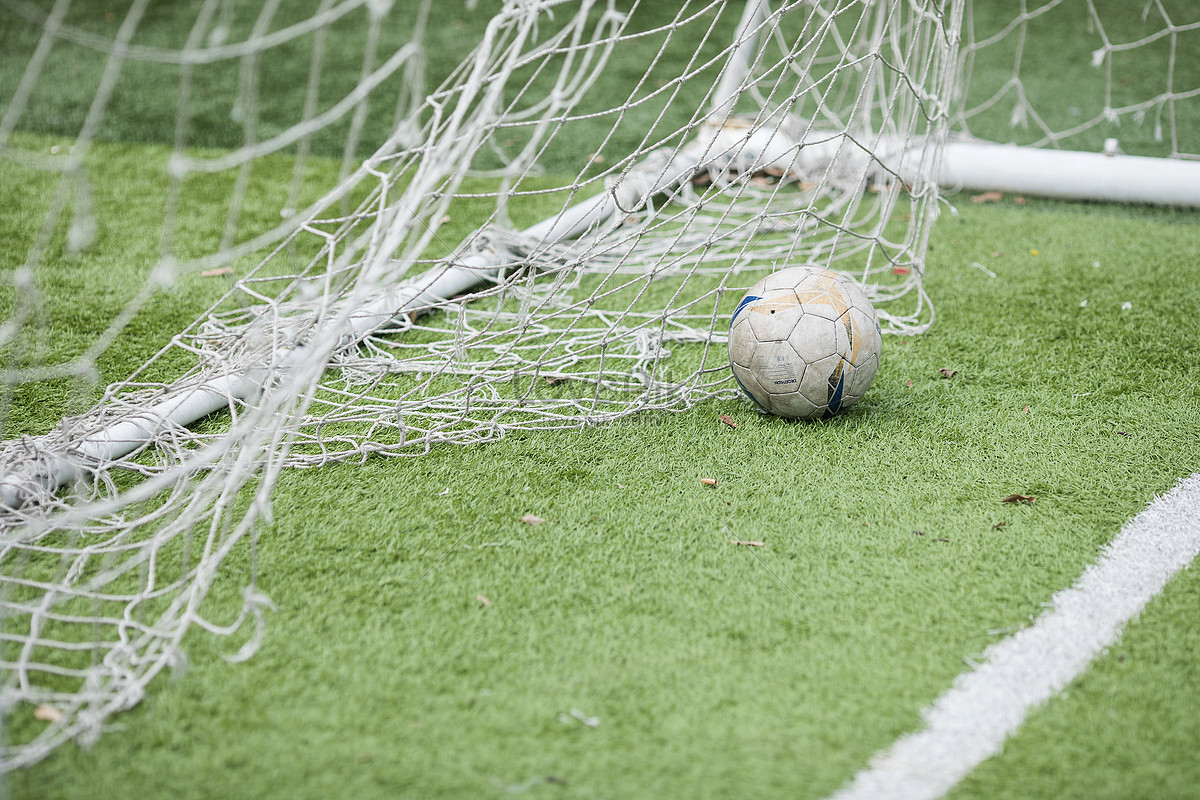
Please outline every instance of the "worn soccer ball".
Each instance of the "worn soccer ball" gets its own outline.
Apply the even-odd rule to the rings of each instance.
[[[861,288],[850,277],[818,267],[796,266],[773,273],[750,288],[732,315],[729,336],[729,354],[732,372],[743,391],[765,411],[788,419],[810,419],[828,417],[856,402],[866,392],[880,364],[882,341],[875,309]]]

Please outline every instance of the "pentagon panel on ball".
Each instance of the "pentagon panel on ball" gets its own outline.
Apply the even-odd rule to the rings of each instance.
[[[778,271],[753,285],[739,302],[730,322],[729,353],[732,372],[740,387],[764,411],[789,419],[827,418],[857,401],[867,390],[879,366],[882,344],[880,329],[874,307],[860,286],[847,276],[820,267],[796,266]]]

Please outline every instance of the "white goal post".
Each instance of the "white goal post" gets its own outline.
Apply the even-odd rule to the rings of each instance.
[[[923,279],[930,229],[959,189],[1200,207],[1199,77],[1175,55],[1200,42],[1200,18],[1172,0],[1152,0],[1134,15],[1101,0],[1028,0],[1009,18],[962,0],[629,0],[507,0],[486,21],[462,14],[462,63],[435,70],[432,57],[453,27],[431,29],[431,0],[317,0],[287,4],[199,0],[193,17],[159,29],[143,0],[103,25],[82,4],[0,0],[0,18],[24,63],[19,85],[0,91],[0,168],[54,185],[48,197],[28,200],[39,221],[20,263],[6,264],[0,348],[7,360],[0,405],[20,411],[27,394],[54,381],[75,381],[100,401],[55,425],[31,431],[4,415],[0,460],[0,708],[19,733],[3,750],[0,771],[33,763],[66,741],[91,742],[113,714],[137,704],[153,677],[180,663],[183,635],[198,628],[232,638],[242,659],[255,649],[268,600],[248,575],[238,613],[212,619],[206,599],[229,554],[250,547],[281,470],[377,457],[417,457],[435,447],[486,442],[516,431],[580,428],[651,410],[681,411],[736,394],[724,351],[732,304],[757,278],[790,264],[813,263],[849,274],[874,301],[887,334],[920,334],[934,321]],[[157,246],[112,318],[87,331],[84,345],[46,344],[50,332],[79,324],[46,297],[73,270],[104,270],[96,240],[121,210],[91,199],[103,185],[106,150],[148,112],[141,87],[168,85],[173,115],[144,154],[162,212],[148,238]],[[192,322],[164,334],[163,348],[132,376],[101,376],[102,357],[169,284],[204,272],[233,272],[229,291]],[[1049,23],[1078,31],[1084,66],[1100,79],[1096,108],[1035,104],[1029,45]],[[78,62],[94,73],[78,119],[53,107],[47,85]],[[271,95],[271,59],[283,50],[303,53],[308,72],[287,105]],[[206,224],[214,235],[205,246],[191,244],[188,198],[209,192],[217,180],[230,197]],[[1164,70],[1147,96],[1124,98],[1119,73],[1138,57]],[[358,77],[349,87],[332,83],[333,36],[353,36]],[[254,195],[255,179],[278,163],[292,164],[287,195],[268,201]],[[341,164],[334,185],[309,185],[315,153]]]
[[[944,147],[938,181],[945,191],[964,190],[996,191],[1053,198],[1200,208],[1200,161],[1186,161],[1121,154],[1114,139],[1107,152],[1094,153],[1034,148],[978,142],[948,142]]]

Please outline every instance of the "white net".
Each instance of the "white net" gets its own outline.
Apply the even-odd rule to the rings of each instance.
[[[1191,0],[1023,0],[1016,4],[968,3],[962,33],[963,90],[958,95],[953,121],[954,130],[999,142],[1093,152],[1103,152],[1107,140],[1115,140],[1121,151],[1135,155],[1200,160],[1200,67],[1193,55],[1200,50],[1200,12]]]
[[[0,0],[0,28],[11,74],[0,120],[0,177],[46,187],[12,229],[22,233],[20,257],[4,267],[4,439],[0,462],[3,709],[10,722],[3,768],[32,763],[66,740],[91,741],[113,713],[136,705],[157,673],[182,664],[184,636],[197,628],[229,637],[234,659],[252,654],[269,600],[255,588],[254,537],[280,469],[367,458],[418,456],[439,445],[488,442],[515,430],[586,427],[650,409],[677,410],[737,394],[724,353],[729,315],[745,287],[782,265],[816,263],[851,274],[872,297],[886,333],[919,333],[933,318],[922,284],[927,236],[938,211],[938,159],[951,115],[974,131],[1001,99],[954,104],[963,2],[944,0],[629,3],[550,0],[467,4],[456,17],[427,3],[195,1],[163,8],[144,0],[105,17],[85,3]],[[154,222],[120,253],[140,253],[122,287],[74,283],[80,263],[103,275],[105,234],[136,214]],[[229,272],[236,281],[192,324],[142,323],[171,300],[172,288]],[[123,159],[158,191],[151,199],[122,196],[109,163]],[[87,410],[48,420],[34,413],[56,391]],[[122,379],[121,349],[151,348]],[[1163,108],[1195,96],[1172,88],[1156,97]],[[239,596],[214,598],[234,570]],[[964,52],[972,65],[991,40],[977,40]],[[63,87],[83,81],[73,107]],[[1031,8],[1008,34],[1036,21]],[[62,329],[75,338],[47,344]]]
[[[323,2],[301,15],[297,4],[265,3],[249,17],[229,2],[198,2],[176,43],[150,22],[145,1],[104,26],[62,1],[51,8],[10,0],[9,19],[30,29],[28,65],[0,126],[7,159],[62,176],[43,228],[69,228],[61,243],[47,233],[9,274],[16,296],[4,344],[14,364],[4,390],[15,397],[29,383],[63,377],[86,383],[100,373],[105,349],[166,287],[198,272],[245,271],[223,298],[87,411],[5,444],[2,469],[5,709],[19,728],[4,757],[7,767],[35,761],[68,737],[88,742],[111,714],[137,703],[154,675],[181,662],[181,641],[192,628],[234,636],[240,658],[252,652],[267,599],[255,589],[251,557],[240,603],[214,603],[208,595],[231,553],[249,549],[279,469],[370,457],[419,455],[440,444],[485,442],[515,430],[589,426],[648,409],[679,409],[736,392],[727,369],[724,329],[741,290],[779,265],[813,261],[851,272],[870,290],[890,332],[919,332],[932,318],[921,284],[923,250],[938,194],[926,175],[937,148],[916,148],[904,180],[896,178],[905,158],[884,163],[873,152],[882,143],[939,138],[946,119],[942,98],[954,71],[952,31],[943,3],[682,3],[669,9],[598,2],[507,2],[481,24],[429,22],[429,6]],[[144,284],[89,345],[56,361],[23,358],[26,339],[44,334],[41,287],[56,261],[88,250],[108,208],[89,202],[90,148],[99,145],[127,81],[172,77],[173,144],[161,167],[165,195],[157,255],[143,272]],[[67,152],[37,152],[16,134],[65,54],[81,48],[99,56],[91,105]],[[218,245],[194,256],[178,243],[191,232],[183,209],[211,175],[229,176]],[[303,209],[306,162],[331,130],[345,138],[342,181]],[[328,100],[329,38],[348,25],[360,29],[361,63],[352,88]],[[270,63],[287,52],[307,63],[308,82],[291,109],[278,110]],[[253,180],[275,153],[294,159],[287,197],[256,198]],[[423,62],[450,37],[466,58],[444,76],[427,75]],[[213,117],[236,130],[237,140],[216,151],[194,147]],[[387,135],[360,165],[355,156],[382,101]],[[258,203],[282,212],[282,222],[264,229],[246,223]]]

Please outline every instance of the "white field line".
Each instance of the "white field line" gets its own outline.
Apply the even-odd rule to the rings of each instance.
[[[1200,551],[1200,472],[1185,479],[1129,522],[1073,586],[1057,593],[1043,614],[1030,626],[986,648],[977,667],[960,675],[946,692],[922,712],[927,727],[897,739],[890,748],[879,754],[830,800],[934,800],[949,791],[983,761],[1000,752],[1007,737],[1014,733],[1029,713],[1058,693],[1087,667],[1091,660],[1118,639],[1122,627],[1161,591],[1171,577],[1189,565]]]

